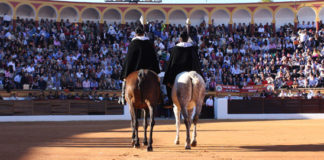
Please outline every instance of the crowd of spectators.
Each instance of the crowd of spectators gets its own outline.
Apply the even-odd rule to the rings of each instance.
[[[7,90],[16,89],[67,90],[119,90],[121,86],[119,77],[127,50],[128,45],[135,34],[136,23],[127,23],[126,25],[116,24],[109,25],[105,22],[102,26],[94,22],[74,23],[64,20],[58,23],[51,20],[41,20],[37,23],[30,19],[21,19],[17,17],[15,27],[11,19],[1,17],[0,26],[0,87]],[[292,24],[282,26],[274,34],[272,25],[266,24],[234,24],[232,30],[226,25],[214,25],[210,27],[203,21],[199,26],[195,26],[198,33],[196,40],[198,44],[202,67],[207,90],[215,90],[216,85],[236,85],[240,87],[251,85],[274,84],[275,88],[291,88],[322,87],[324,83],[324,50],[323,46],[324,34],[323,23],[320,24],[320,30],[316,32],[314,23],[308,22],[299,23],[297,31]],[[187,27],[183,25],[172,25],[168,27],[162,22],[149,22],[146,27],[147,35],[153,42],[159,57],[161,70],[163,70],[170,55],[170,49],[177,44],[179,33]]]
[[[308,26],[302,25],[298,26],[297,32],[294,32],[295,27],[291,24],[283,26],[275,33],[272,33],[272,25],[254,25],[254,34],[251,34],[250,26],[240,25],[234,28],[233,34],[226,34],[216,38],[206,38],[207,40],[200,42],[203,44],[201,53],[203,58],[203,62],[205,77],[209,85],[209,90],[214,90],[217,84],[230,85],[236,85],[240,87],[251,85],[274,84],[275,88],[295,88],[322,87],[324,83],[324,65],[323,57],[324,55],[323,44],[324,32],[322,23],[319,32],[315,32],[315,25]],[[226,28],[222,31],[226,33]]]

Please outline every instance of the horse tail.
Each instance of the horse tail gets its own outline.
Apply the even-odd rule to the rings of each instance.
[[[138,78],[137,76],[138,80],[138,87],[140,92],[141,102],[145,101],[144,100],[143,95],[143,87],[145,75],[145,73],[143,69],[140,69],[138,72]]]
[[[191,85],[191,93],[190,102],[194,97],[194,88],[195,90],[194,86],[195,88],[193,79],[190,75],[190,79],[189,77]]]
[[[190,80],[192,87],[191,100],[197,100],[195,99],[199,97],[198,95],[200,94],[198,93],[199,91],[199,88],[198,90],[200,83],[200,76],[197,72],[193,71],[192,71],[188,73],[190,78]]]

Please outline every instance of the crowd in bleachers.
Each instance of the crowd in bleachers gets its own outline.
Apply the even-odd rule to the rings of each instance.
[[[13,89],[70,90],[119,90],[121,86],[119,77],[127,50],[128,45],[135,34],[136,23],[118,24],[109,25],[105,22],[102,26],[93,22],[86,22],[79,24],[63,20],[57,23],[51,20],[40,20],[37,25],[33,20],[17,19],[14,26],[12,19],[4,18],[0,21],[0,87],[9,91]],[[227,25],[209,26],[204,22],[195,27],[198,33],[197,37],[193,37],[198,42],[202,66],[207,90],[215,90],[216,85],[235,85],[241,87],[249,85],[274,84],[275,88],[293,88],[322,87],[324,83],[324,50],[323,46],[324,32],[322,22],[317,33],[314,22],[301,22],[296,31],[293,24],[282,26],[274,33],[272,24],[253,24],[234,24],[233,29],[229,29]],[[180,32],[187,27],[183,25],[172,25],[168,27],[162,22],[150,22],[146,27],[146,34],[154,43],[160,62],[161,70],[163,70],[170,55],[170,49],[177,43]]]

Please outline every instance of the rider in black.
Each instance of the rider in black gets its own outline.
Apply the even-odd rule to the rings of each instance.
[[[196,71],[198,74],[202,75],[201,71],[201,67],[200,60],[198,53],[198,48],[195,42],[193,42],[186,31],[185,31],[180,34],[179,42],[175,47],[171,49],[171,53],[169,61],[167,63],[165,74],[163,81],[163,82],[167,87],[167,93],[169,100],[170,105],[172,104],[171,97],[171,89],[173,85],[175,79],[178,74],[185,71]]]
[[[142,26],[138,26],[135,31],[136,35],[132,40],[130,46],[129,44],[128,51],[126,57],[121,74],[121,75],[120,79],[123,80],[121,98],[120,96],[119,103],[125,105],[125,84],[126,84],[125,80],[128,75],[133,72],[142,69],[148,69],[153,71],[158,74],[160,71],[159,67],[159,63],[156,52],[155,51],[153,43],[144,35],[144,30]]]

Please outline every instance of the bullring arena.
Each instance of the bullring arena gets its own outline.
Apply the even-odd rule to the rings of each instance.
[[[185,150],[185,127],[182,122],[180,130],[180,145],[175,145],[174,140],[176,135],[175,120],[167,113],[171,111],[159,107],[153,134],[153,152],[147,152],[143,145],[138,149],[132,148],[131,141],[130,115],[127,106],[122,106],[116,103],[115,96],[120,94],[119,88],[97,90],[99,95],[108,95],[106,99],[81,99],[81,94],[92,94],[89,90],[83,91],[83,89],[70,91],[59,88],[63,98],[59,100],[50,98],[53,88],[42,91],[28,86],[12,88],[9,92],[0,90],[0,96],[5,100],[0,100],[0,160],[98,160],[109,159],[113,160],[168,159],[212,159],[221,160],[296,159],[304,159],[317,160],[324,159],[324,99],[314,95],[312,99],[297,97],[272,97],[268,99],[259,97],[249,98],[257,91],[263,91],[265,86],[250,89],[234,87],[229,89],[225,84],[205,93],[214,99],[212,108],[204,105],[201,117],[198,123],[197,139],[198,145],[190,150]],[[62,2],[43,0],[0,0],[0,16],[7,15],[11,18],[10,23],[14,29],[17,25],[23,25],[16,19],[32,19],[35,27],[42,26],[44,21],[50,21],[55,23],[57,28],[61,29],[64,20],[75,24],[76,30],[81,31],[84,24],[95,23],[100,31],[107,25],[120,24],[122,29],[139,20],[142,15],[145,24],[152,22],[164,22],[167,31],[171,25],[183,25],[187,18],[190,18],[192,26],[199,26],[204,20],[206,27],[210,27],[224,24],[232,32],[233,27],[243,24],[253,24],[272,25],[271,31],[274,35],[281,27],[290,23],[296,31],[301,22],[310,22],[315,30],[319,32],[324,16],[324,1],[310,1],[263,3],[217,4],[137,4]],[[324,92],[323,88],[319,87],[310,89],[306,87],[298,87],[291,90],[295,95],[299,91],[307,89],[308,93],[315,91],[320,93]],[[80,95],[79,99],[72,99],[64,98],[64,94]],[[139,131],[140,143],[143,139],[143,128],[140,124]],[[15,96],[28,98],[18,100]],[[255,34],[252,26],[250,34]],[[279,89],[284,92],[289,89]]]

